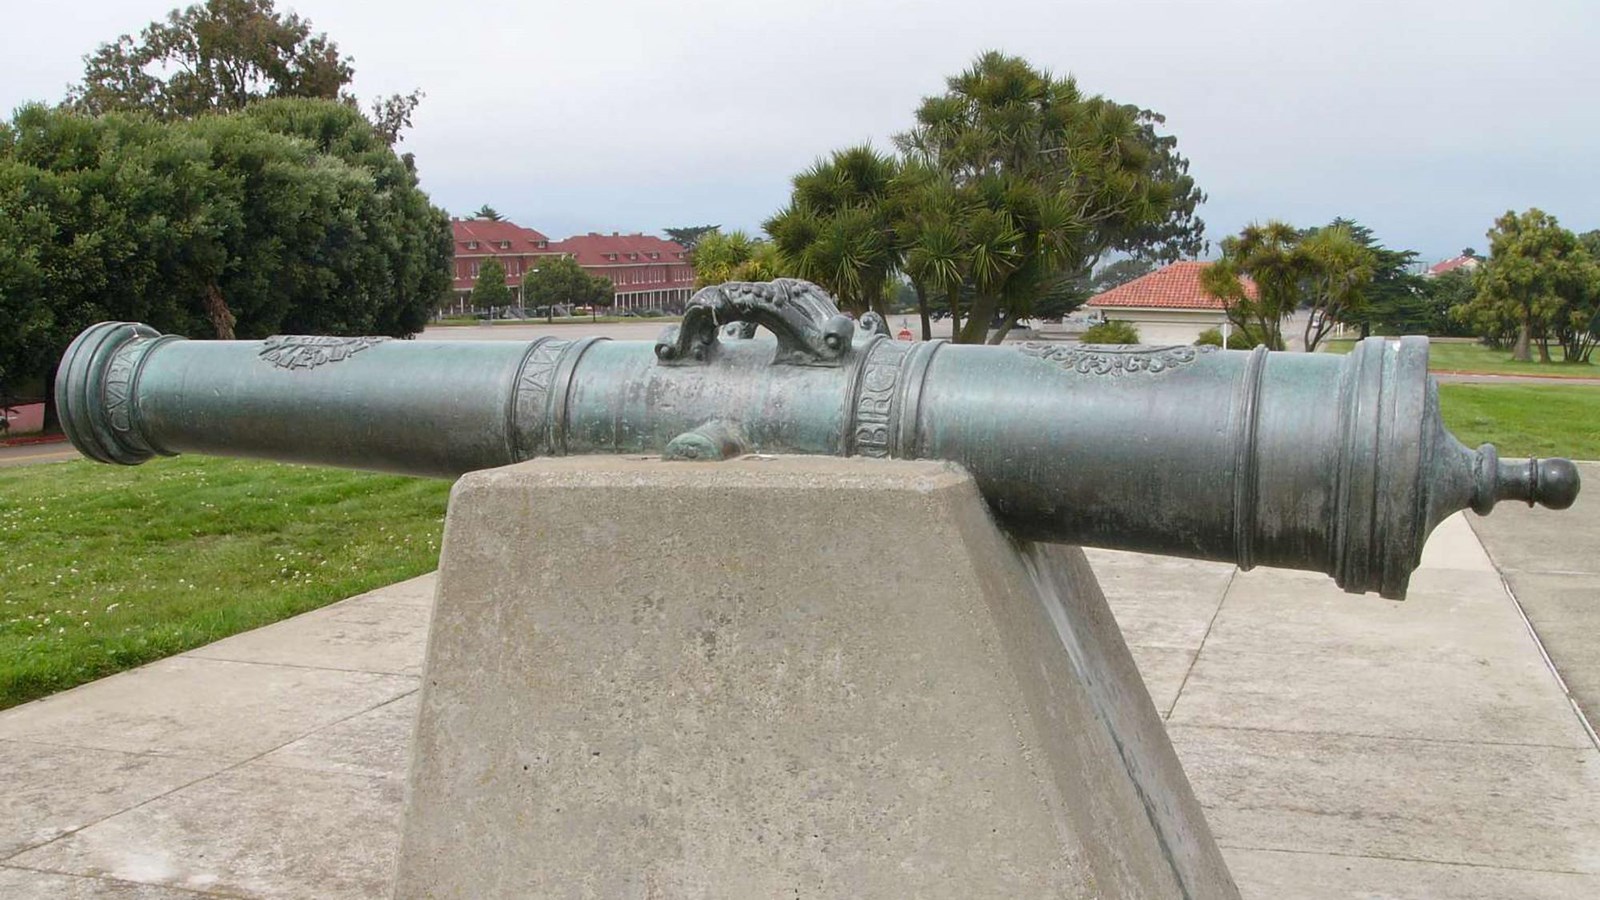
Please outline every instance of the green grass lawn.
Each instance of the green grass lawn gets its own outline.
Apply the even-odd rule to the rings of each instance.
[[[1557,360],[1550,363],[1512,361],[1510,350],[1495,350],[1476,343],[1434,341],[1429,348],[1429,371],[1487,374],[1532,375],[1546,377],[1559,377],[1600,378],[1600,367],[1590,363],[1568,363]],[[1355,340],[1332,340],[1322,346],[1323,352],[1348,353],[1354,346]]]
[[[1560,456],[1591,460],[1600,459],[1600,387],[1580,385],[1483,384],[1444,384],[1439,387],[1442,416],[1448,428],[1470,448],[1485,442],[1495,443],[1503,456]]]
[[[179,457],[127,469],[82,461],[0,469],[0,709],[429,571],[436,566],[449,482],[248,461]]]
[[[0,709],[288,617],[364,591],[426,572],[436,567],[448,482],[259,462],[180,457],[129,468],[79,462],[0,469]],[[1495,442],[1504,454],[1600,459],[1600,387],[1569,385],[1447,385],[1439,388],[1445,422],[1466,445]]]

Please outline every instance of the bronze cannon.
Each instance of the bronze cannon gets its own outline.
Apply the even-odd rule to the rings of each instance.
[[[1567,459],[1500,460],[1492,444],[1468,450],[1442,426],[1425,338],[1365,339],[1348,355],[1229,351],[1197,346],[1127,347],[1044,342],[983,346],[889,340],[876,316],[855,323],[813,284],[781,280],[707,287],[656,343],[546,337],[528,342],[403,341],[369,337],[278,336],[261,341],[189,341],[133,323],[99,323],[73,341],[59,369],[56,391],[61,419],[74,444],[91,459],[127,465],[178,452],[231,455],[445,477],[551,454],[650,454],[703,459],[748,452],[949,460],[971,471],[999,522],[1019,538],[1322,571],[1347,590],[1402,598],[1427,534],[1445,517],[1465,507],[1482,514],[1503,498],[1565,509],[1578,494],[1578,474]],[[772,338],[733,339],[753,333],[758,325]]]

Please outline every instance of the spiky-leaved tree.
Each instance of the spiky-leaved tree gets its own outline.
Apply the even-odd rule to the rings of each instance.
[[[1072,78],[1056,78],[1018,58],[991,51],[948,82],[945,94],[923,99],[914,129],[895,137],[898,159],[861,145],[834,153],[796,177],[790,203],[765,224],[779,249],[799,272],[835,292],[846,307],[858,312],[886,307],[885,287],[896,270],[910,279],[923,313],[925,336],[930,305],[948,306],[959,342],[1000,342],[1019,319],[1033,314],[1045,301],[1056,315],[1083,301],[1080,284],[1105,252],[1158,260],[1194,255],[1204,249],[1203,224],[1193,213],[1202,199],[1172,138],[1156,131],[1163,119],[1150,111],[1081,93]]]
[[[763,225],[775,244],[799,276],[815,282],[832,292],[846,310],[859,314],[872,310],[887,315],[886,287],[890,275],[899,268],[900,254],[895,235],[891,199],[899,162],[864,145],[833,153],[793,179],[791,203]]]
[[[757,239],[738,229],[724,233],[718,228],[699,236],[693,256],[697,288],[733,281],[765,281],[796,275],[772,241]]]
[[[1285,223],[1271,221],[1263,225],[1249,225],[1238,235],[1222,239],[1222,258],[1201,271],[1201,284],[1207,292],[1225,302],[1228,317],[1232,324],[1255,342],[1274,350],[1283,350],[1282,321],[1299,306],[1301,281],[1308,276],[1305,258],[1294,250],[1300,239],[1300,231]]]
[[[1193,212],[1204,198],[1187,174],[1188,162],[1176,152],[1174,139],[1158,134],[1159,114],[1082,93],[1072,78],[1057,78],[1020,58],[989,51],[963,73],[948,80],[945,94],[924,99],[916,114],[917,126],[895,139],[904,154],[938,172],[954,191],[954,214],[935,217],[931,233],[943,236],[953,231],[963,234],[964,289],[973,292],[971,312],[956,338],[965,342],[983,342],[997,313],[1005,314],[992,340],[998,342],[1019,318],[1030,315],[1039,300],[1087,274],[1105,253],[1113,251],[1162,259],[1194,254],[1203,248],[1203,225]]]
[[[1222,241],[1223,258],[1201,271],[1201,285],[1212,295],[1226,301],[1229,320],[1254,341],[1274,350],[1283,350],[1282,320],[1299,309],[1307,311],[1302,334],[1304,350],[1315,351],[1336,323],[1361,321],[1370,300],[1368,293],[1377,263],[1375,253],[1343,223],[1304,231],[1282,222],[1270,221],[1263,225],[1253,225]]]
[[[1307,276],[1304,285],[1304,303],[1307,313],[1302,335],[1303,349],[1313,353],[1337,323],[1362,320],[1370,303],[1369,293],[1377,264],[1376,254],[1353,235],[1351,229],[1342,223],[1311,231],[1302,237],[1297,250],[1306,257]]]
[[[896,234],[902,253],[901,268],[911,283],[918,301],[923,340],[931,339],[930,304],[941,302],[951,319],[953,333],[959,334],[962,314],[961,294],[968,272],[969,255],[965,229],[964,206],[952,184],[929,166],[917,160],[908,160],[902,167],[894,186]]]

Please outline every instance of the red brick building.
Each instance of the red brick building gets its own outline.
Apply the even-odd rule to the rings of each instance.
[[[472,308],[470,296],[483,262],[491,258],[498,260],[506,270],[506,283],[519,298],[522,276],[537,267],[539,259],[561,254],[541,232],[509,222],[469,219],[452,219],[455,259],[454,260],[453,301],[448,311],[465,312]]]
[[[685,249],[677,244],[651,235],[614,233],[606,235],[591,232],[555,243],[551,247],[573,257],[589,275],[610,278],[616,293],[615,310],[657,309],[674,312],[680,311],[693,292],[695,277]]]
[[[646,234],[586,234],[553,243],[539,231],[507,221],[452,219],[455,257],[452,303],[443,312],[464,313],[473,309],[470,297],[482,264],[490,258],[498,260],[506,270],[506,282],[520,302],[522,277],[537,268],[541,259],[559,255],[571,256],[590,275],[611,279],[615,292],[615,308],[619,310],[655,309],[678,312],[694,291],[694,272],[683,246]]]

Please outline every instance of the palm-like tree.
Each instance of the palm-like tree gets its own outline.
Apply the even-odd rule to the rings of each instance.
[[[1306,257],[1297,248],[1301,235],[1293,226],[1277,221],[1270,221],[1263,225],[1251,224],[1241,232],[1222,241],[1223,258],[1201,270],[1201,285],[1208,293],[1226,302],[1228,317],[1241,332],[1272,350],[1283,350],[1282,320],[1299,305],[1301,283],[1309,274]],[[1246,275],[1254,282],[1254,290],[1247,290],[1243,279]]]
[[[931,339],[930,296],[943,301],[951,318],[953,331],[959,333],[961,316],[960,292],[967,276],[969,256],[965,233],[964,207],[952,185],[933,169],[915,160],[907,160],[893,187],[893,210],[896,238],[900,245],[902,270],[909,279],[917,296],[924,340]]]
[[[1199,253],[1202,224],[1192,213],[1202,198],[1171,138],[1156,133],[1159,115],[1083,94],[1071,78],[1057,78],[1017,57],[990,52],[948,83],[946,93],[923,100],[914,129],[895,137],[899,159],[860,146],[837,152],[794,178],[791,202],[763,225],[795,273],[821,283],[851,311],[885,310],[888,280],[898,271],[910,279],[929,335],[929,304],[947,304],[955,321],[956,341],[997,343],[1044,298],[1066,307],[1082,294],[1077,288],[1104,252],[1115,250],[1164,259]]]
[[[697,288],[732,281],[764,281],[798,274],[772,242],[753,238],[741,230],[726,232],[716,229],[702,235],[693,252]]]
[[[1307,272],[1306,284],[1310,305],[1303,328],[1302,345],[1307,352],[1315,352],[1337,322],[1360,318],[1368,303],[1367,290],[1372,282],[1377,261],[1375,254],[1356,238],[1348,226],[1336,221],[1332,226],[1318,229],[1302,237],[1297,251],[1305,257]]]
[[[917,112],[917,126],[896,138],[896,146],[911,160],[938,173],[963,202],[959,215],[949,219],[965,250],[964,288],[973,295],[973,311],[956,336],[961,342],[1000,341],[1019,318],[1030,314],[1036,302],[1086,273],[1106,250],[1161,246],[1189,248],[1185,240],[1197,234],[1198,222],[1188,215],[1200,198],[1172,141],[1155,133],[1158,115],[1083,94],[1071,78],[1057,78],[1017,57],[989,52],[947,83],[947,93],[925,99]],[[928,262],[912,240],[903,246],[909,270],[919,270]],[[989,336],[990,323],[1003,310],[1004,317],[995,335]],[[928,232],[946,242],[949,232],[944,224]]]
[[[857,314],[872,310],[887,315],[886,288],[889,278],[900,266],[900,246],[894,231],[892,196],[899,163],[895,158],[863,145],[836,152],[794,178],[790,204],[763,224],[774,243],[799,276],[813,281],[832,292],[846,309]]]

